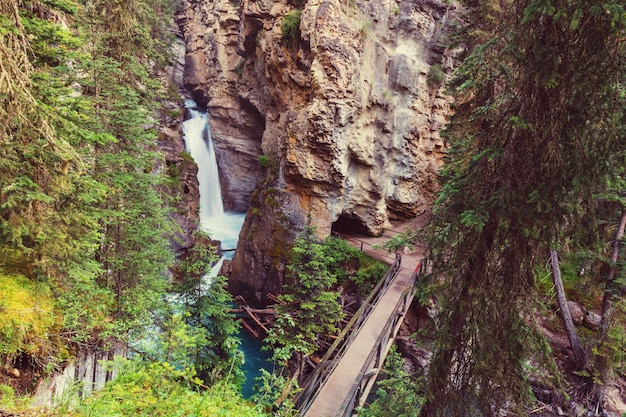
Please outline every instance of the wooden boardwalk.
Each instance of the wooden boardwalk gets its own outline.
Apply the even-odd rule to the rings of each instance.
[[[364,372],[377,374],[379,368],[364,371],[364,366],[371,361],[372,353],[378,349],[383,350],[377,354],[384,359],[391,345],[408,305],[404,307],[404,312],[400,311],[401,317],[398,311],[403,298],[407,298],[407,292],[412,285],[415,272],[420,265],[419,256],[415,254],[411,256],[403,255],[400,265],[400,270],[378,302],[363,325],[326,381],[319,389],[309,408],[305,412],[304,417],[335,417],[344,415],[346,408],[346,402],[353,401],[355,384],[361,384]],[[359,388],[361,397],[365,398],[374,381],[373,377],[365,389]],[[382,348],[377,346],[381,344],[381,338],[383,332],[392,332],[390,341],[384,340]],[[394,329],[389,330],[390,319],[399,316],[399,323],[392,322]]]

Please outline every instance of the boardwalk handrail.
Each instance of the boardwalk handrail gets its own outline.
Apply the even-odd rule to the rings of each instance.
[[[362,398],[367,395],[373,385],[390,347],[392,342],[395,338],[397,332],[414,296],[415,292],[414,284],[426,268],[426,260],[420,261],[411,277],[404,295],[397,303],[394,310],[397,313],[389,317],[376,342],[376,343],[362,367],[352,387],[341,406],[338,416],[346,417],[351,415],[354,409],[364,403],[366,398]]]
[[[343,234],[339,232],[333,231],[332,235],[345,241],[355,243],[360,247],[360,251],[374,257],[379,256],[377,257],[386,258],[383,262],[388,263],[394,263],[391,261],[395,261],[395,257],[396,253],[391,252],[377,245],[374,245],[366,241],[350,235]],[[392,254],[395,256],[390,256]]]
[[[378,283],[335,340],[303,385],[302,390],[297,396],[294,401],[300,411],[300,415],[304,415],[313,401],[320,387],[324,384],[363,325],[378,302],[400,270],[401,254],[396,254],[396,259],[385,275]]]

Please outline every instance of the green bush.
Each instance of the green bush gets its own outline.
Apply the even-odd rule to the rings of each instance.
[[[176,369],[168,363],[153,363],[148,365],[135,361],[122,361],[123,369],[118,378],[109,384],[102,390],[87,398],[77,409],[81,417],[121,417],[132,416],[158,417],[188,416],[205,417],[213,416],[234,417],[260,417],[265,415],[257,406],[244,400],[234,387],[223,381],[211,387],[203,386],[201,381],[197,379],[193,369]]]
[[[4,384],[0,384],[0,400],[8,400],[13,398],[15,394],[15,393],[14,389],[10,386]]]
[[[263,154],[258,156],[258,162],[261,167],[266,168],[269,166],[270,160],[268,156],[268,155]]]
[[[51,291],[45,284],[34,282],[21,275],[8,275],[0,274],[0,357],[4,361],[9,360],[21,354],[26,354],[36,359],[40,362],[47,362],[52,346],[47,334],[60,325],[60,319],[55,313],[55,304],[51,297]]]
[[[415,377],[408,374],[404,369],[404,362],[401,356],[397,351],[396,345],[393,345],[384,362],[384,368],[381,373],[381,377],[377,382],[378,388],[376,392],[377,397],[368,408],[360,409],[358,415],[368,417],[396,416],[398,417],[413,416],[423,403],[423,381]]]
[[[294,10],[284,15],[281,25],[282,37],[286,44],[290,46],[295,46],[299,38],[300,34],[300,30],[301,10]]]
[[[327,258],[333,261],[328,267],[337,276],[338,282],[349,281],[355,284],[362,294],[367,295],[384,275],[389,267],[381,262],[370,257],[356,248],[351,246],[346,240],[333,237],[329,237],[323,242],[325,254]]]
[[[358,287],[362,294],[369,294],[378,282],[386,273],[388,269],[388,266],[378,261],[370,261],[361,266],[352,279],[352,280]]]
[[[441,86],[445,80],[445,73],[442,66],[439,64],[435,64],[430,67],[430,70],[427,79],[427,84],[431,87],[435,88]]]

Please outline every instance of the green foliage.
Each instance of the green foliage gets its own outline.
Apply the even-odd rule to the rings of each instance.
[[[266,170],[266,181],[270,182],[271,181],[276,179],[278,175],[279,168],[279,164],[277,160],[275,155],[272,154],[268,155],[258,155],[258,164]]]
[[[285,15],[282,20],[281,25],[282,38],[287,45],[292,47],[296,46],[300,36],[300,28],[301,10],[292,10]]]
[[[174,290],[178,292],[193,291],[199,286],[203,275],[207,273],[219,258],[215,247],[210,244],[210,238],[208,234],[201,230],[196,230],[193,235],[194,244],[177,263],[177,268],[181,276],[182,282],[175,286]]]
[[[268,167],[270,163],[270,159],[269,156],[265,155],[259,155],[258,158],[259,165],[264,168],[266,168]]]
[[[336,283],[336,277],[326,266],[334,261],[325,253],[323,244],[317,240],[313,229],[307,228],[296,238],[292,251],[292,260],[287,269],[285,293],[278,297],[284,304],[277,305],[278,317],[266,340],[275,347],[274,357],[283,364],[291,356],[291,352],[306,353],[312,353],[315,349],[315,343],[321,335],[337,333],[337,325],[344,315],[338,302],[339,294],[331,289]]]
[[[41,303],[54,305],[54,331],[68,340],[83,343],[96,343],[111,336],[117,337],[151,322],[149,314],[159,308],[168,282],[164,272],[173,260],[167,240],[172,228],[161,187],[161,156],[155,149],[156,133],[145,126],[159,95],[167,90],[151,77],[153,63],[167,60],[158,43],[168,39],[164,2],[107,2],[85,4],[68,0],[49,0],[25,4],[11,0],[0,3],[0,91],[0,225],[1,276],[25,281],[23,291],[31,291],[31,283],[41,287]],[[37,320],[48,320],[43,309],[39,318],[23,328],[24,338],[13,331],[3,359],[17,351],[27,354],[43,367],[42,350],[47,358],[58,356],[60,347],[52,344],[48,333]],[[36,334],[38,349],[31,347]],[[12,332],[8,321],[2,329]],[[24,345],[15,344],[21,337]]]
[[[429,87],[434,88],[438,88],[444,83],[445,79],[445,73],[441,64],[435,64],[430,67],[427,78],[427,83]]]
[[[505,403],[517,405],[523,415],[522,405],[531,400],[522,363],[530,356],[529,341],[538,339],[521,318],[530,316],[534,297],[533,272],[556,240],[572,239],[573,246],[589,246],[597,224],[589,219],[598,208],[596,194],[623,175],[624,133],[624,102],[619,98],[624,71],[623,53],[624,46],[620,39],[625,16],[599,12],[617,4],[592,1],[524,1],[502,9],[499,2],[481,2],[470,4],[474,33],[465,40],[474,47],[456,73],[457,110],[448,129],[449,154],[442,175],[442,185],[431,226],[430,243],[440,277],[448,286],[442,301],[438,345],[430,368],[428,396],[421,415],[436,416],[466,412],[471,404],[487,416]]]
[[[343,283],[352,282],[363,296],[367,296],[372,289],[385,274],[388,268],[385,264],[370,257],[358,249],[353,247],[346,241],[342,239],[330,236],[322,242],[325,255],[328,260],[327,267],[337,278],[338,282]]]
[[[600,350],[596,351],[596,354],[603,357],[606,362],[606,369],[601,369],[609,374],[603,376],[603,380],[608,380],[613,374],[617,374],[622,377],[626,376],[626,300],[621,299],[616,302],[613,308],[612,315],[612,322],[607,335],[606,342],[600,345]]]
[[[384,377],[377,382],[378,390],[376,391],[377,397],[375,401],[368,407],[359,410],[359,416],[368,417],[384,417],[388,416],[407,417],[415,416],[416,410],[418,410],[423,401],[423,381],[417,380],[403,369],[404,361],[396,349],[396,345],[393,345],[386,358],[384,363],[384,367],[381,373]]]
[[[166,417],[185,416],[207,417],[211,416],[238,417],[242,416],[261,417],[265,415],[259,408],[243,400],[235,388],[225,382],[217,384],[209,388],[203,387],[192,369],[177,369],[167,362],[147,364],[135,361],[122,361],[123,368],[118,378],[99,391],[82,402],[76,409],[78,417],[110,417],[143,416],[147,417],[160,416]]]
[[[356,284],[361,294],[369,294],[386,273],[388,270],[388,266],[381,262],[370,260],[369,262],[365,262],[358,270],[351,280]]]
[[[271,373],[264,369],[261,369],[261,376],[256,379],[255,389],[256,393],[252,400],[267,413],[274,416],[287,417],[294,417],[298,415],[298,411],[293,402],[293,397],[301,390],[296,387],[297,383],[293,378],[287,378],[275,372]],[[285,396],[288,391],[289,395]]]
[[[30,397],[23,397],[17,396],[13,387],[4,384],[0,384],[0,406],[4,412],[4,410],[22,410],[28,408],[31,402],[32,401]]]
[[[24,28],[34,40],[31,42],[32,52],[35,57],[35,65],[45,65],[56,66],[62,64],[72,57],[72,50],[80,46],[81,42],[79,38],[70,31],[51,21],[39,18],[31,14],[25,13],[23,18]]]
[[[194,295],[189,292],[183,294],[185,300],[186,322],[194,328],[202,330],[205,334],[205,341],[194,350],[189,352],[193,355],[194,364],[201,378],[209,383],[213,383],[230,374],[234,382],[238,384],[243,383],[243,375],[240,368],[244,360],[239,349],[239,340],[236,336],[239,330],[240,323],[229,311],[230,306],[234,304],[232,297],[226,290],[226,278],[219,276],[212,279],[210,287],[204,291],[197,291]]]
[[[79,10],[79,3],[73,0],[44,0],[43,3],[47,4],[53,9],[61,11],[66,13],[70,15],[76,15]]]
[[[13,358],[25,354],[33,358],[39,363],[44,365],[56,359],[53,355],[53,346],[47,334],[59,331],[60,321],[55,311],[55,304],[49,287],[44,283],[32,281],[22,275],[7,275],[0,273],[0,356],[5,364],[11,364]]]
[[[13,388],[9,386],[4,384],[0,384],[0,400],[4,401],[7,399],[11,399],[15,396],[15,392]]]
[[[407,228],[401,233],[393,236],[389,239],[383,243],[382,248],[390,252],[395,252],[401,250],[405,248],[414,249],[416,244],[420,238],[419,234],[419,230]]]
[[[173,288],[182,307],[182,317],[185,324],[199,341],[185,350],[188,362],[194,366],[199,376],[207,383],[212,384],[230,373],[236,383],[242,382],[243,378],[240,368],[243,359],[238,349],[240,340],[236,337],[239,330],[239,323],[229,310],[234,301],[226,289],[226,280],[223,276],[211,277],[206,276],[219,258],[205,233],[198,231],[195,236],[195,244],[184,259],[177,266],[182,279]],[[166,334],[172,326],[160,330]]]

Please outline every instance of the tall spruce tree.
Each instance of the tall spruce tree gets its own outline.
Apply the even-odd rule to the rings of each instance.
[[[478,25],[467,32],[475,43],[460,69],[456,81],[459,104],[448,131],[450,151],[442,177],[442,190],[435,206],[430,245],[437,269],[447,284],[442,304],[438,342],[429,373],[429,389],[420,416],[496,415],[505,406],[524,415],[524,405],[532,400],[523,367],[538,339],[529,326],[534,289],[533,269],[547,260],[551,248],[563,237],[593,226],[582,220],[595,210],[594,195],[623,173],[624,147],[624,9],[622,1],[542,0],[510,2],[473,2],[468,5]]]
[[[301,371],[304,364],[304,356],[313,353],[317,347],[316,342],[323,336],[332,335],[338,331],[338,325],[345,315],[338,301],[340,294],[332,289],[338,281],[330,267],[335,261],[325,250],[324,243],[319,241],[313,228],[307,226],[295,240],[286,276],[285,292],[278,297],[281,303],[276,306],[278,316],[266,340],[274,347],[274,360],[285,366],[291,359],[295,377],[303,378]]]
[[[0,273],[24,275],[33,281],[43,281],[53,288],[62,328],[57,343],[67,341],[100,343],[108,334],[123,337],[129,328],[144,323],[149,309],[155,307],[162,298],[167,279],[164,274],[173,257],[167,247],[167,236],[171,228],[160,189],[162,158],[155,148],[156,131],[149,123],[158,83],[148,78],[153,59],[163,62],[162,52],[154,49],[165,39],[152,39],[148,33],[165,35],[161,28],[150,28],[160,21],[152,7],[166,2],[132,2],[111,2],[111,8],[118,4],[134,23],[132,32],[115,32],[115,23],[102,14],[90,15],[89,2],[0,0],[0,256]],[[134,49],[113,48],[110,42],[115,37],[120,45],[132,38]]]

